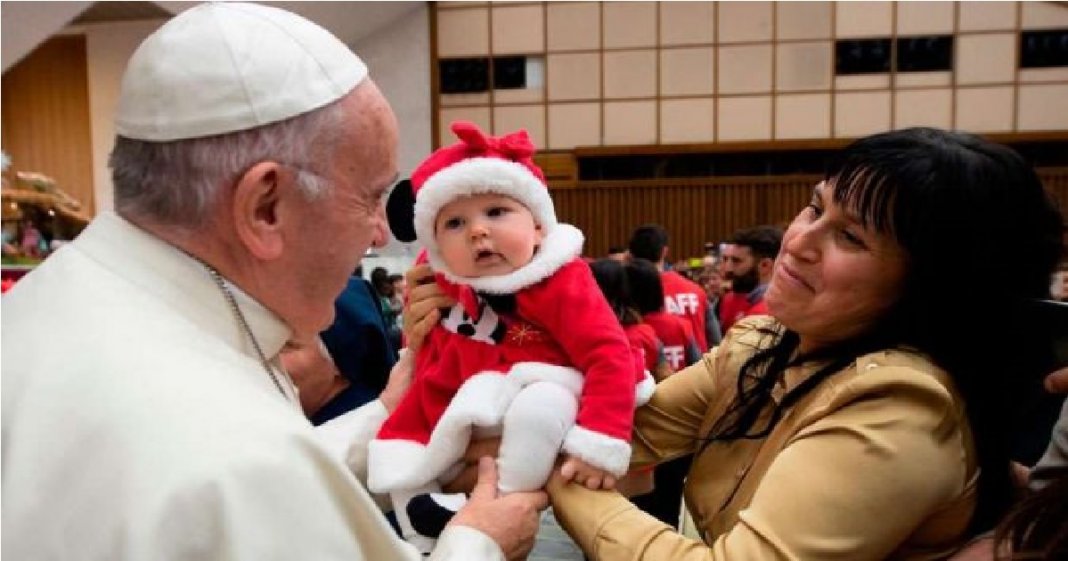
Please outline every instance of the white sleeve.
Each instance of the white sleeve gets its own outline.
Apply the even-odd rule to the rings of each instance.
[[[436,546],[427,561],[471,560],[476,561],[504,561],[505,557],[499,546],[485,534],[478,530],[465,526],[448,526],[440,536]]]
[[[346,464],[361,483],[366,485],[368,444],[375,436],[389,414],[381,400],[374,400],[354,410],[339,416],[315,428],[316,438],[327,450],[333,456]]]

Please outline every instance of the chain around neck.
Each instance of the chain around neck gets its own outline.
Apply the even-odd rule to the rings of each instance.
[[[232,292],[219,272],[214,267],[200,261],[222,293],[236,320],[249,339],[266,373],[285,400],[290,402],[290,397],[283,388],[277,373],[268,360],[238,304]],[[287,378],[287,382],[292,386],[292,382]]]

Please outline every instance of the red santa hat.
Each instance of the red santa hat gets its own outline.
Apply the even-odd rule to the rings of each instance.
[[[427,261],[451,283],[473,286],[476,290],[493,293],[510,293],[539,281],[579,254],[584,240],[582,234],[570,225],[558,223],[543,172],[533,161],[535,148],[524,129],[497,138],[486,135],[474,123],[459,121],[452,124],[451,129],[459,139],[457,143],[437,150],[414,170],[409,183],[402,182],[394,190],[387,205],[387,213],[394,236],[403,241],[417,240],[425,247]],[[515,199],[527,207],[542,230],[543,240],[530,264],[512,273],[495,277],[467,278],[453,274],[445,264],[435,241],[435,222],[441,207],[458,198],[486,193],[501,194]]]

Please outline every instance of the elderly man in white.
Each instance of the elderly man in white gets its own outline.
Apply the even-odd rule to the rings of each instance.
[[[286,340],[308,340],[332,321],[334,300],[367,247],[386,239],[381,199],[396,177],[396,124],[391,110],[356,55],[327,31],[291,13],[254,4],[204,4],[178,15],[144,41],[130,61],[123,82],[117,120],[118,137],[112,156],[116,213],[102,213],[77,240],[55,254],[4,297],[2,323],[3,556],[13,559],[345,559],[419,559],[419,553],[394,535],[381,512],[352,472],[361,472],[366,444],[406,388],[409,363],[402,359],[381,399],[337,420],[319,436],[301,414],[296,389],[276,359]],[[530,549],[545,495],[537,492],[497,498],[493,462],[483,461],[480,483],[469,506],[457,516],[431,557],[479,560],[524,556]]]

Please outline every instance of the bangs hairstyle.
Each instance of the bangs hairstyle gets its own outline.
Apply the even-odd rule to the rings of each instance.
[[[834,202],[853,213],[863,226],[893,238],[911,258],[914,284],[916,280],[928,280],[942,285],[952,279],[994,274],[989,283],[960,283],[986,297],[995,294],[1017,298],[1047,298],[1050,272],[1061,257],[1063,222],[1058,209],[1029,164],[1013,150],[969,134],[926,128],[912,128],[863,138],[845,149],[825,175]],[[990,257],[1016,256],[1018,267],[990,267]],[[921,282],[922,290],[933,288]],[[928,279],[916,279],[916,273]]]

